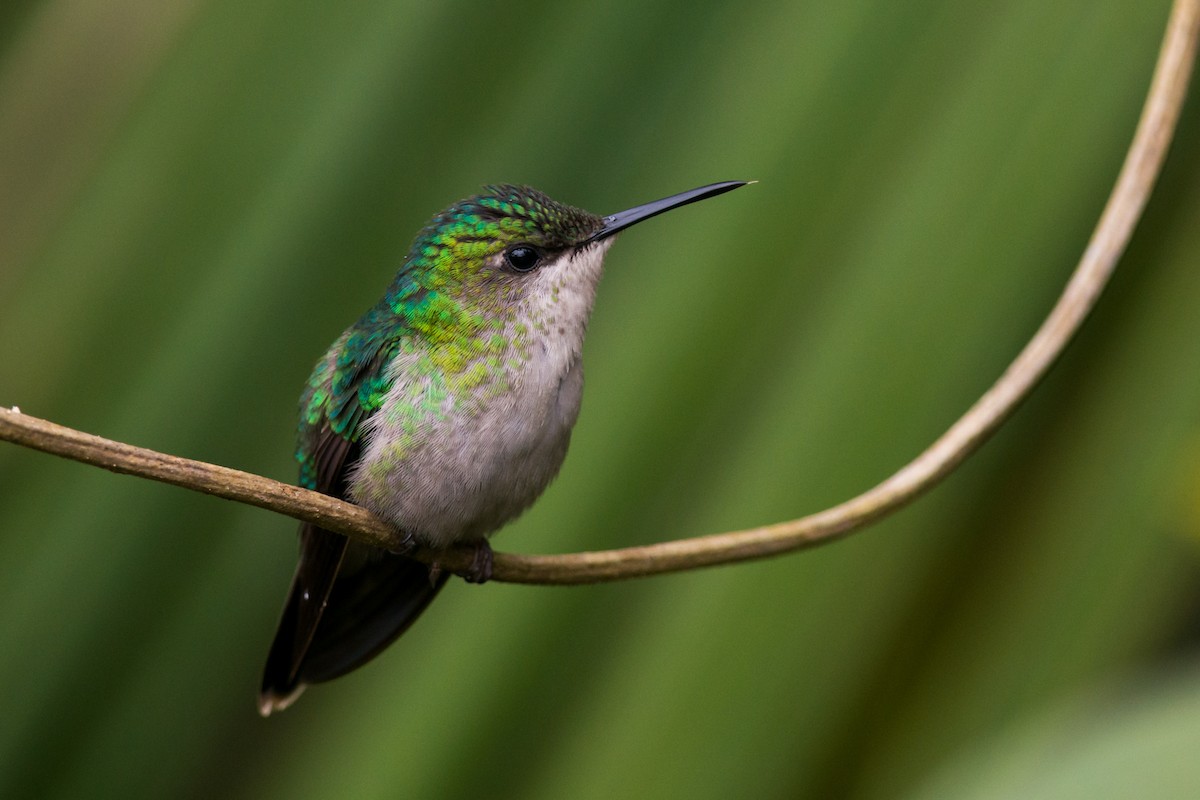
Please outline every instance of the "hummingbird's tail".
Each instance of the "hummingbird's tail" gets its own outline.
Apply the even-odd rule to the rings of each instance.
[[[439,592],[448,576],[444,573],[431,580],[429,568],[420,562],[380,549],[349,542],[342,536],[304,524],[301,536],[301,556],[266,664],[259,699],[259,711],[265,716],[289,706],[308,684],[330,680],[347,673],[368,662],[410,626]]]

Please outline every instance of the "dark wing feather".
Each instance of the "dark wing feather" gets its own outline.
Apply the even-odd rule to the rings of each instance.
[[[299,672],[317,629],[336,579],[347,545],[348,539],[304,523],[301,528],[301,554],[265,666],[259,700],[259,707],[264,716],[275,710],[282,710],[297,696],[304,685]]]
[[[264,715],[287,706],[303,687],[298,674],[324,612],[343,560],[348,541],[345,537],[303,522],[300,529],[300,555],[277,630],[267,658],[259,700],[260,710]],[[357,458],[359,446],[325,428],[320,433],[314,449],[316,468],[315,490],[340,498],[345,496],[347,468]]]
[[[300,557],[265,668],[258,704],[263,715],[287,707],[308,683],[328,680],[348,672],[369,661],[412,624],[445,583],[445,575],[432,582],[426,565],[380,549],[349,542],[345,537],[306,523],[300,527]],[[319,366],[302,399],[301,446],[302,483],[326,494],[348,500],[348,477],[361,452],[360,436],[364,419],[376,411],[387,386],[383,367],[394,351],[396,338],[348,332]]]

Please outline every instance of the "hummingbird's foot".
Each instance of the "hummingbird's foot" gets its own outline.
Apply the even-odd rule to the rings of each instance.
[[[389,548],[389,552],[396,555],[406,555],[410,554],[417,549],[419,543],[416,538],[409,530],[400,531],[400,540],[396,547]]]
[[[493,573],[494,553],[486,539],[480,538],[474,544],[475,549],[473,558],[469,567],[460,574],[467,582],[482,584],[491,579]]]

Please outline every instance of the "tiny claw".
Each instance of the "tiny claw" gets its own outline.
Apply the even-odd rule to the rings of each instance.
[[[430,585],[436,589],[442,572],[442,567],[439,561],[434,561],[429,566],[429,575]]]
[[[487,540],[482,538],[476,541],[473,559],[468,569],[463,572],[462,576],[467,582],[481,584],[491,579],[493,573],[494,559],[493,551]]]
[[[400,532],[401,538],[396,548],[389,548],[390,553],[398,555],[406,555],[410,554],[417,549],[418,542],[415,536],[410,532],[406,530]]]

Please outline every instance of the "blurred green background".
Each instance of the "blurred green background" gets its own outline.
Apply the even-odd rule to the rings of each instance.
[[[502,3],[286,0],[9,0],[0,7],[0,403],[97,434],[291,481],[296,399],[315,358],[386,287],[412,236],[434,211],[492,181],[524,182],[602,214],[716,180],[759,178],[760,184],[637,227],[611,252],[586,350],[589,383],[570,458],[541,503],[497,538],[502,551],[561,552],[643,543],[777,521],[821,509],[873,485],[922,449],[994,380],[1047,312],[1082,249],[1118,170],[1148,84],[1169,3],[1102,0],[747,2]],[[264,721],[254,711],[259,673],[295,560],[294,521],[260,511],[0,444],[0,797],[803,797],[1200,797],[1200,278],[1200,109],[1191,102],[1160,186],[1108,294],[1059,367],[999,435],[939,489],[883,524],[829,548],[747,565],[584,589],[454,584],[403,640],[361,672],[309,691],[293,710]]]

